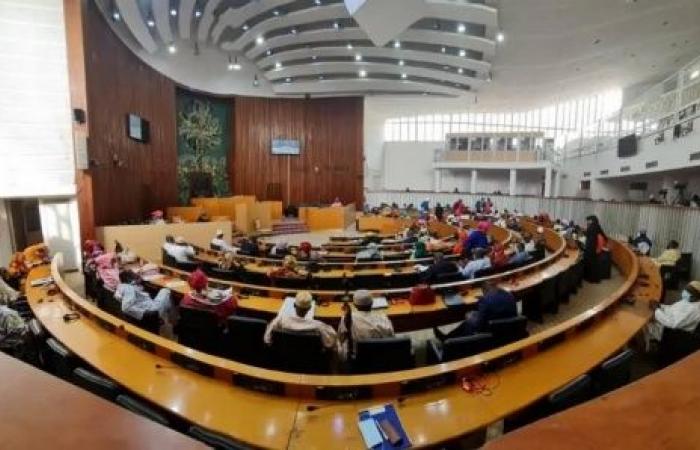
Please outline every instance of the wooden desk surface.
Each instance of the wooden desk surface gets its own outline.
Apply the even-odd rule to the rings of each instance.
[[[6,449],[116,449],[204,449],[208,447],[184,435],[169,429],[100,398],[80,388],[4,354],[0,352],[0,371],[2,378],[0,385],[0,396],[2,403],[0,410],[0,447]]]
[[[683,450],[700,448],[700,428],[696,425],[700,412],[700,351],[663,370],[601,397],[503,436],[484,447],[489,450],[551,450],[646,449]]]

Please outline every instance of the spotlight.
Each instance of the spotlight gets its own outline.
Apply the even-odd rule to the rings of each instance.
[[[148,19],[147,22],[147,26],[151,28],[153,28],[155,25],[155,21],[152,19]]]
[[[352,50],[353,49],[353,45],[350,43],[349,42],[346,46],[346,47],[348,50]]]
[[[173,16],[177,16],[177,10],[173,8],[170,11],[170,15]]]
[[[202,13],[202,11],[200,10],[195,10],[195,13],[194,14],[196,18],[197,18],[201,17]]]
[[[243,31],[247,31],[249,29],[249,25],[246,23],[244,23],[242,27]]]
[[[359,77],[363,78],[367,76],[367,74],[366,70],[360,70],[358,73]]]
[[[500,43],[504,42],[505,38],[505,37],[504,33],[499,31],[498,33],[497,31],[495,38],[496,36],[496,41]]]
[[[261,35],[256,38],[256,44],[258,45],[262,45],[264,42],[264,37]]]
[[[400,65],[398,66],[404,66],[405,64],[404,60],[399,60],[398,64]]]
[[[406,73],[402,73],[401,76],[402,79],[406,79],[407,78],[407,74]]]
[[[397,40],[393,42],[395,43],[393,44],[394,48],[401,48],[401,44],[400,41]]]
[[[355,61],[362,61],[362,55],[360,54],[356,54],[355,57]]]
[[[459,54],[460,57],[465,57],[466,55],[466,50],[462,49],[460,49]]]
[[[172,43],[168,45],[167,49],[170,54],[173,54],[177,52],[177,47]]]
[[[258,77],[259,76],[255,75],[253,81],[253,85],[254,87],[258,87],[259,86],[259,82]]]
[[[279,61],[278,60],[275,64],[275,68],[279,70],[280,69],[282,68],[282,63]]]
[[[464,24],[460,23],[457,28],[457,31],[460,33],[464,33],[466,30],[466,26]]]
[[[119,12],[116,10],[112,13],[112,17],[114,21],[119,21],[121,20],[121,16]]]

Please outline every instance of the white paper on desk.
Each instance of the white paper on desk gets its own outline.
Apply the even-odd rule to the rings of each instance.
[[[414,266],[415,270],[419,272],[423,272],[427,270],[428,270],[429,266],[423,265],[419,265],[419,264]]]
[[[388,302],[386,297],[382,296],[378,297],[374,297],[373,300],[372,309],[379,309],[388,308],[389,306]]]
[[[143,280],[149,282],[151,282],[162,278],[165,276],[162,274],[153,274],[151,275],[146,275],[142,277]]]
[[[32,281],[30,284],[33,287],[44,286],[53,283],[53,279],[50,275],[49,277],[40,278]]]
[[[294,307],[295,297],[286,297],[283,304],[278,313],[278,316],[292,316],[297,314]],[[310,309],[307,313],[305,317],[308,320],[313,319],[315,311],[315,303],[312,302],[312,305]]]
[[[166,284],[167,288],[172,290],[184,287],[188,284],[184,281],[182,280],[178,280],[176,281],[171,281]]]
[[[358,423],[359,428],[363,437],[365,445],[369,450],[381,444],[383,441],[376,424],[375,420],[371,418],[360,420]]]

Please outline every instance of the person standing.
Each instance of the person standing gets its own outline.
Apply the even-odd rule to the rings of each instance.
[[[601,227],[598,219],[596,215],[591,215],[586,218],[587,223],[586,232],[586,239],[584,249],[584,277],[588,282],[595,283],[599,283],[601,278],[600,274],[598,256],[602,254],[607,247],[607,237]]]

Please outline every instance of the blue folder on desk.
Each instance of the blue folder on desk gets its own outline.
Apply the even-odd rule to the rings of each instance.
[[[370,448],[375,449],[389,450],[394,449],[403,449],[410,448],[412,445],[403,427],[396,411],[392,404],[387,404],[386,405],[370,408],[359,412],[358,417],[359,423],[369,419],[377,420],[375,421],[378,423],[386,419],[391,424],[402,439],[398,445],[394,446],[386,439],[382,439],[382,443]]]
[[[462,296],[459,292],[447,293],[447,292],[443,294],[443,301],[447,307],[464,305],[464,301]]]

